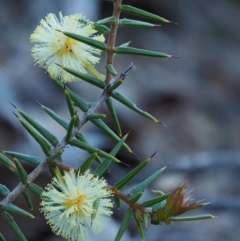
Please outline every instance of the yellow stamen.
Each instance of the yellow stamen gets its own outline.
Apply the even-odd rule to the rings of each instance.
[[[58,50],[56,54],[60,56],[61,56],[67,53],[67,52],[71,55],[73,56],[74,54],[72,48],[72,46],[77,44],[79,42],[71,38],[67,37],[63,47],[59,50]]]

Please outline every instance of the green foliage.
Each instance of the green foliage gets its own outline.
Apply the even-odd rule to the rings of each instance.
[[[129,5],[122,5],[122,0],[108,0],[116,5],[112,16],[88,25],[88,21],[81,19],[77,20],[85,26],[90,26],[101,34],[107,35],[109,39],[108,44],[95,39],[91,36],[87,37],[75,33],[54,29],[69,38],[69,46],[65,44],[67,50],[72,43],[78,42],[106,52],[107,56],[106,69],[106,75],[100,74],[86,60],[83,64],[93,75],[87,74],[71,67],[57,64],[59,68],[89,84],[89,89],[93,86],[98,87],[102,92],[101,96],[92,103],[88,103],[72,90],[60,81],[62,80],[49,72],[51,79],[64,93],[71,120],[66,121],[52,110],[39,103],[41,107],[55,123],[60,125],[67,131],[61,142],[52,133],[23,111],[14,106],[16,110],[21,116],[16,116],[20,123],[39,145],[43,152],[44,158],[13,151],[0,151],[0,162],[20,179],[20,183],[14,191],[10,191],[7,186],[0,184],[0,194],[3,198],[0,202],[0,217],[10,228],[19,240],[26,241],[22,232],[12,217],[8,212],[14,212],[23,216],[34,219],[32,214],[11,203],[21,193],[31,211],[33,207],[29,190],[41,197],[44,191],[43,187],[32,182],[47,168],[48,168],[53,177],[57,178],[63,185],[67,185],[64,179],[64,172],[75,168],[65,165],[62,155],[68,145],[88,152],[88,157],[84,159],[75,171],[81,176],[91,168],[93,175],[101,177],[108,169],[110,165],[125,164],[116,157],[121,148],[136,156],[126,142],[129,133],[122,137],[121,125],[113,100],[114,99],[138,114],[156,123],[162,124],[155,117],[139,108],[122,93],[117,92],[118,87],[123,84],[126,77],[134,67],[132,64],[116,78],[118,74],[113,63],[114,58],[121,54],[125,54],[163,58],[171,58],[175,56],[152,50],[129,47],[129,42],[116,47],[115,42],[118,27],[155,27],[160,25],[132,19],[120,19],[121,12],[163,23],[174,23],[164,18]],[[153,155],[143,161],[113,185],[108,184],[107,189],[111,190],[117,208],[121,209],[121,202],[125,202],[128,206],[114,241],[120,241],[133,216],[141,239],[145,240],[143,226],[148,226],[149,219],[153,225],[158,225],[164,222],[168,224],[172,222],[199,220],[213,218],[212,214],[208,215],[184,217],[177,217],[179,213],[204,206],[209,203],[194,203],[179,209],[179,203],[187,204],[190,199],[184,199],[183,184],[171,192],[166,194],[161,191],[153,191],[155,196],[141,203],[139,201],[145,191],[162,173],[166,167],[161,168],[133,187],[127,195],[119,191],[129,183],[140,171],[144,169],[153,157]],[[116,143],[112,150],[108,153],[89,144],[80,129],[89,122],[93,124]],[[108,115],[104,113],[100,114],[96,112],[105,103],[115,128],[116,133],[103,121]],[[101,199],[96,199],[92,207],[94,211],[91,215],[91,226],[97,218]],[[34,171],[28,174],[19,159],[35,165]],[[77,107],[84,113],[80,117]],[[0,241],[5,239],[0,232]]]

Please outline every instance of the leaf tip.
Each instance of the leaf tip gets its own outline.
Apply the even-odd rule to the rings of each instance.
[[[151,159],[156,155],[157,151],[153,153],[150,157]]]
[[[157,123],[165,127],[166,127],[168,126],[163,123],[158,121],[157,122]]]
[[[18,119],[19,117],[16,113],[12,112]]]
[[[16,110],[17,108],[13,103],[9,101],[10,105],[11,104]]]

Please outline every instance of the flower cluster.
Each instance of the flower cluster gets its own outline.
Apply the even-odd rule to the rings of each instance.
[[[41,212],[43,212],[46,219],[55,234],[62,236],[70,241],[73,241],[79,239],[84,241],[90,232],[97,234],[103,230],[106,224],[107,219],[112,213],[111,209],[113,205],[109,197],[113,194],[107,187],[106,181],[91,174],[87,171],[83,174],[75,174],[74,170],[67,173],[61,178],[53,178],[52,182],[46,187],[46,191],[42,192]]]
[[[51,13],[47,15],[45,20],[42,19],[39,26],[35,29],[34,33],[30,36],[30,40],[37,43],[32,47],[32,54],[35,62],[45,69],[51,76],[59,78],[62,82],[70,82],[76,80],[76,77],[68,73],[55,64],[57,64],[74,69],[81,72],[86,73],[86,66],[98,63],[100,59],[94,55],[99,55],[102,51],[68,37],[59,31],[67,32],[71,32],[86,37],[91,37],[96,40],[103,42],[105,39],[103,35],[96,35],[97,31],[92,26],[92,22],[85,20],[85,17],[81,14],[77,14],[63,17],[61,11],[59,14],[59,21],[55,15]]]

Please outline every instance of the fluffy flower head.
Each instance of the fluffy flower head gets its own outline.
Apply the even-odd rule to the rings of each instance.
[[[85,240],[89,233],[90,232],[97,234],[103,230],[106,224],[107,219],[112,213],[111,209],[113,205],[109,197],[112,195],[111,191],[107,189],[107,185],[105,179],[100,179],[89,173],[89,170],[83,174],[77,174],[72,170],[64,175],[62,181],[56,178],[46,187],[46,191],[42,193],[41,211],[43,213],[54,233],[63,237],[70,241],[81,240]]]
[[[61,11],[59,14],[59,21],[55,14],[49,13],[45,19],[40,20],[40,25],[35,29],[34,33],[30,36],[30,40],[37,43],[32,47],[32,55],[35,62],[45,69],[51,76],[60,78],[61,82],[70,82],[76,80],[76,77],[68,73],[55,64],[57,63],[65,67],[72,68],[81,72],[86,73],[85,65],[93,65],[99,62],[99,58],[94,55],[100,55],[101,50],[92,47],[68,37],[59,31],[71,32],[80,35],[87,37],[91,37],[96,40],[103,42],[105,41],[103,35],[96,35],[96,30],[92,26],[92,22],[85,20],[85,17],[81,14],[77,14],[63,17]]]

